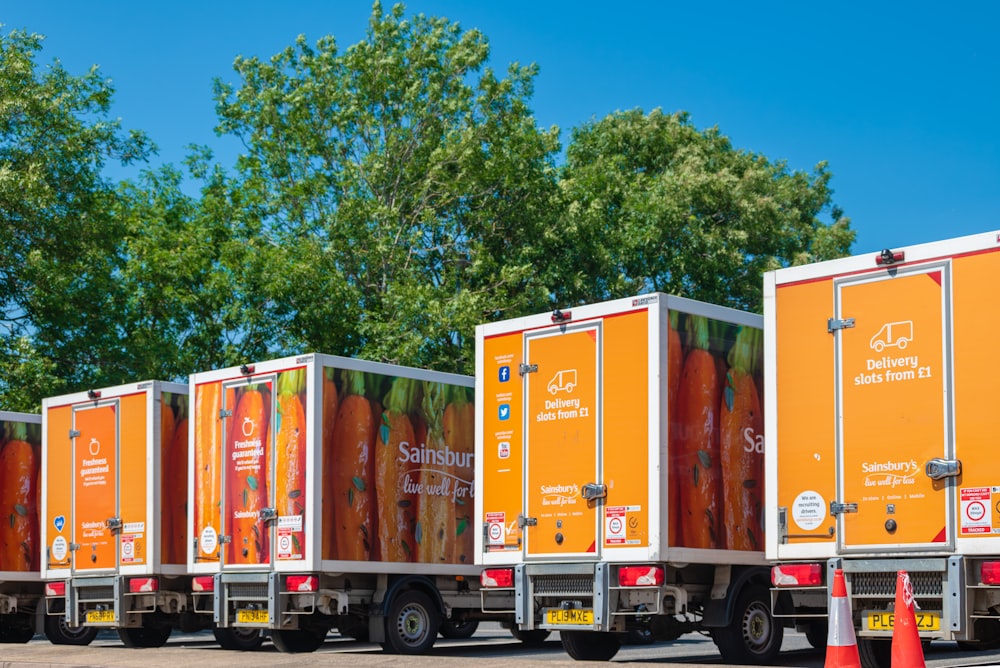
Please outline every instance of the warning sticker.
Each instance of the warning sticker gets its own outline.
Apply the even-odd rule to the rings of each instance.
[[[133,563],[136,561],[135,539],[137,537],[133,534],[124,534],[121,536],[120,551],[120,560],[122,564]]]
[[[995,515],[994,506],[998,495],[995,491],[997,487],[975,487],[973,488],[961,488],[960,493],[960,534],[964,536],[973,535],[1000,533],[1000,528],[995,528],[993,520]]]
[[[638,545],[642,542],[633,536],[639,527],[634,514],[641,510],[641,506],[610,506],[605,508],[604,535],[604,545]]]
[[[493,512],[491,513],[486,513],[487,532],[488,540],[490,546],[503,546],[505,542],[505,512]]]

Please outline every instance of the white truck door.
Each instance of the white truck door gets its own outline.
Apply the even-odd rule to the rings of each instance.
[[[566,557],[570,556],[600,558],[600,509],[604,490],[601,475],[600,408],[602,327],[600,321],[553,327],[526,333],[524,341],[524,357],[525,473],[525,516],[521,518],[524,534],[523,550],[526,558]]]
[[[838,519],[838,550],[845,553],[892,548],[906,550],[951,550],[955,542],[951,522],[950,478],[938,475],[954,455],[950,384],[951,321],[949,303],[950,265],[946,262],[864,276],[847,277],[835,283],[835,317],[829,325],[834,336],[839,379],[838,404],[838,497],[830,507]]]

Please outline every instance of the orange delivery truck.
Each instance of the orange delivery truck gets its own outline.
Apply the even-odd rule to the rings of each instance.
[[[189,409],[186,384],[147,381],[47,398],[42,403],[41,495],[41,578],[45,582],[46,630],[50,641],[68,644],[90,644],[100,628],[115,629],[125,645],[132,647],[162,647],[174,628],[187,631],[205,629],[204,618],[193,613],[186,557],[187,444]]]
[[[43,587],[40,575],[39,556],[41,552],[39,541],[38,491],[41,433],[41,415],[0,411],[0,643],[27,643],[36,633],[44,628],[41,602]],[[57,626],[52,632],[58,641],[59,630]]]
[[[710,634],[726,662],[767,664],[779,653],[783,630],[772,618],[769,599],[770,569],[764,556],[763,505],[762,316],[672,296],[655,293],[481,325],[476,329],[476,476],[481,488],[475,499],[476,563],[480,565],[483,610],[515,615],[515,633],[525,640],[539,640],[556,630],[568,655],[577,660],[609,660],[633,636],[671,641],[690,631]]]
[[[195,609],[222,628],[266,632],[281,652],[309,652],[321,647],[329,631],[382,644],[390,653],[415,654],[429,650],[439,633],[447,637],[468,637],[486,615],[479,609],[478,572],[473,558],[474,446],[474,382],[470,377],[319,354],[305,354],[190,375],[192,418],[190,423],[188,563],[194,578]]]
[[[906,569],[915,590],[919,635],[924,641],[949,640],[969,649],[1000,647],[1000,475],[996,443],[1000,420],[990,361],[1000,322],[1000,312],[992,297],[1000,270],[1000,232],[987,233],[770,271],[764,278],[766,475],[766,554],[773,562],[772,606],[776,617],[803,630],[815,645],[825,644],[832,572],[843,568],[862,664],[869,668],[890,665],[896,572]]]

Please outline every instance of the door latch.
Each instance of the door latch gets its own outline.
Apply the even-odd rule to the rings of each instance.
[[[523,376],[529,373],[534,373],[538,372],[538,364],[531,364],[521,363],[519,366],[519,375]]]
[[[587,483],[582,487],[581,494],[582,498],[589,501],[597,499],[606,498],[607,494],[607,486],[599,483]]]
[[[260,508],[259,517],[261,521],[268,522],[275,521],[277,518],[277,512],[276,508],[270,507]]]
[[[117,517],[111,517],[106,520],[106,524],[108,529],[113,533],[117,533],[122,530],[123,526],[121,518]]]
[[[927,476],[933,480],[941,480],[948,477],[959,477],[962,472],[961,460],[951,460],[940,458],[935,458],[928,461],[925,467],[925,472]]]
[[[526,517],[522,514],[519,514],[517,522],[520,529],[527,527],[537,526],[538,521],[537,518],[531,517]]]
[[[858,503],[842,503],[834,501],[830,501],[830,514],[833,516],[846,513],[858,513]]]

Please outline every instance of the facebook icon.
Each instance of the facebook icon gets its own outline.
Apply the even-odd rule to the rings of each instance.
[[[498,378],[499,376],[499,382],[508,382],[510,379],[510,367],[506,365],[499,367]]]

